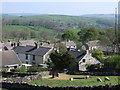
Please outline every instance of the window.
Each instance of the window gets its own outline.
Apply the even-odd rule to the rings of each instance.
[[[85,63],[85,59],[83,59],[84,64]]]
[[[28,54],[26,54],[26,58],[28,61]]]
[[[32,62],[33,65],[35,65],[35,62]]]
[[[35,55],[33,55],[33,60],[35,60]]]

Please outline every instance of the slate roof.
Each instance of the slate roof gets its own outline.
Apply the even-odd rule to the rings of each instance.
[[[6,47],[4,43],[0,43],[0,51],[3,51],[7,49],[7,50],[11,50],[13,48],[8,46],[7,45]]]
[[[13,49],[16,53],[20,53],[33,55],[40,56],[44,56],[51,48],[44,47],[40,47],[38,48],[34,46],[16,46],[18,47],[14,47]]]
[[[24,41],[20,41],[18,42],[22,45],[26,45],[24,46],[29,45],[34,45],[35,41],[33,40],[22,40]]]
[[[113,52],[114,50],[115,49],[109,46],[99,46],[98,49],[100,49],[105,52]]]
[[[11,43],[13,42],[4,42],[4,46],[11,46]]]
[[[81,49],[89,50],[89,46],[90,47],[96,46],[96,49],[99,49],[105,52],[113,52],[114,48],[113,48],[109,46],[102,45],[102,44],[99,40],[95,40],[93,41],[89,41],[81,47],[83,48]]]
[[[10,50],[6,50],[8,51],[0,51],[0,55],[2,56],[2,60],[1,58],[0,60],[2,63],[1,62],[0,67],[2,67],[6,65],[10,65],[17,64],[21,65],[21,61],[19,59],[16,55],[14,51]]]
[[[79,61],[81,58],[85,56],[86,52],[74,50],[70,50],[69,53],[76,57],[77,60]]]
[[[86,44],[90,47],[95,46],[100,46],[101,44],[100,40],[96,40],[92,41],[88,41]]]
[[[39,49],[35,49],[27,53],[29,54],[39,56],[43,56],[52,48],[42,47],[37,48]]]
[[[27,54],[27,51],[33,50],[37,47],[33,46],[16,46],[18,47],[14,47],[13,49],[15,52],[16,53],[20,53]]]
[[[73,41],[70,41],[66,42],[61,42],[67,46],[76,46],[76,45]]]

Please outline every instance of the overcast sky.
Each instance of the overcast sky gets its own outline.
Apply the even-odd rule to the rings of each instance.
[[[27,13],[42,14],[54,14],[69,15],[76,15],[91,14],[112,14],[116,11],[114,11],[117,6],[117,2],[2,2],[2,13]]]

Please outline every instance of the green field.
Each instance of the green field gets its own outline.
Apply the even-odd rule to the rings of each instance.
[[[105,30],[110,27],[114,26],[114,18],[106,17],[108,18],[102,17],[97,18],[99,17],[89,17],[77,16],[61,15],[39,15],[23,16],[24,17],[15,16],[7,15],[3,15],[3,19],[8,21],[15,20],[22,21],[22,23],[27,23],[31,21],[43,21],[52,22],[56,22],[56,24],[56,26],[59,26],[59,24],[57,24],[58,23],[63,23],[63,27],[67,27],[67,24],[70,23],[71,23],[72,26],[70,27],[77,26],[73,24],[76,24],[74,23],[80,24],[80,26],[82,25],[86,27],[89,27],[89,25],[92,25],[92,27],[96,27],[96,28],[101,30]]]
[[[3,25],[2,30],[8,31],[15,30],[22,30],[27,29],[31,31],[31,30],[36,31],[44,31],[44,30],[48,31],[52,31],[52,29],[49,29],[42,27],[37,28],[33,26],[25,26],[13,25],[6,25],[8,26],[4,26]]]
[[[2,27],[2,31],[7,31],[8,32],[14,30],[19,30],[28,29],[30,29],[25,26],[19,26],[11,25],[7,25],[9,26],[4,26]]]
[[[48,86],[93,86],[104,85],[109,84],[116,85],[118,82],[118,76],[108,76],[110,79],[110,81],[106,81],[104,82],[104,76],[92,76],[88,79],[76,79],[72,81],[71,81],[68,79],[62,80],[64,79],[57,79],[59,78],[55,79],[45,78],[40,80],[32,81],[28,83],[34,84]],[[83,76],[79,75],[69,75],[69,77],[85,77],[82,75]],[[97,77],[100,77],[103,81],[103,82],[99,82],[97,81]],[[64,75],[63,76],[64,78]]]

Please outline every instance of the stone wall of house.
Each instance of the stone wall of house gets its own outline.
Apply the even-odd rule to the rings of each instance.
[[[86,55],[80,60],[79,65],[79,70],[82,71],[86,71],[87,69],[86,68],[86,64],[97,64],[95,63],[100,61],[96,60],[93,56],[92,58],[92,55],[87,51]]]

